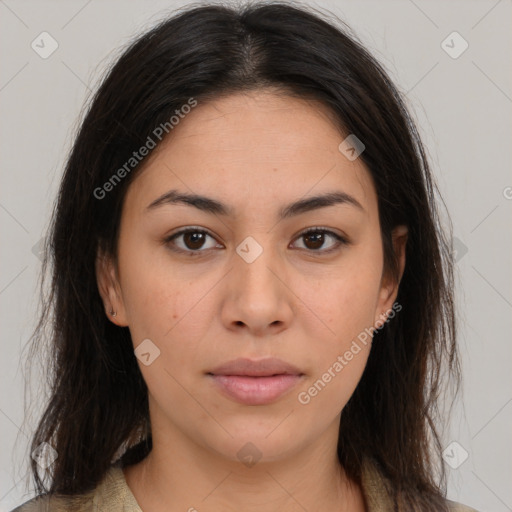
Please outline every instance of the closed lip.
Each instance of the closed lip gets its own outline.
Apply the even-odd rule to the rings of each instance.
[[[278,358],[271,357],[266,359],[255,360],[244,358],[235,359],[222,364],[206,373],[212,375],[248,376],[255,377],[266,377],[276,375],[304,375],[297,367]]]

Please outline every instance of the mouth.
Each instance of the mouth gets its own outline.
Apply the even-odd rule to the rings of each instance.
[[[237,359],[222,365],[207,373],[208,377],[213,381],[217,389],[227,397],[239,403],[247,405],[264,405],[272,403],[285,395],[303,379],[304,375],[298,368],[279,359],[273,358],[269,358],[257,361],[246,359]]]

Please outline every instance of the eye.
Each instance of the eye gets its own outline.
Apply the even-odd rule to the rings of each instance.
[[[348,245],[348,240],[334,232],[324,228],[314,227],[307,230],[300,234],[297,240],[303,239],[305,243],[305,249],[315,252],[328,253],[336,250],[343,245]],[[325,243],[329,238],[335,241],[326,249],[320,250]]]
[[[191,256],[198,255],[198,253],[205,252],[216,247],[223,247],[216,244],[213,236],[207,231],[203,229],[193,227],[189,227],[173,234],[165,238],[163,242],[172,250],[176,252],[185,253]],[[305,243],[305,247],[298,248],[319,253],[329,253],[335,251],[341,246],[350,244],[347,239],[330,230],[324,228],[314,227],[301,233],[295,240],[303,239]],[[327,249],[321,249],[330,238],[332,242]],[[209,246],[204,244],[208,238],[213,239]]]
[[[171,250],[178,252],[184,252],[192,254],[195,252],[204,252],[203,250],[211,249],[215,247],[215,243],[209,246],[205,246],[205,242],[208,237],[214,240],[214,239],[206,230],[191,227],[180,231],[166,238],[164,242],[169,245]],[[175,241],[180,239],[181,243]]]

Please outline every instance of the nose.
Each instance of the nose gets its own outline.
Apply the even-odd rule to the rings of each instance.
[[[288,328],[293,318],[293,295],[284,262],[269,248],[261,246],[262,252],[254,261],[237,253],[233,257],[233,269],[228,273],[225,285],[221,316],[223,324],[229,329],[241,332],[246,331],[255,336],[264,336],[270,334],[276,334]]]

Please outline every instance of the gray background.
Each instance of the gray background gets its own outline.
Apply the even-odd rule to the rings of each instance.
[[[469,504],[482,512],[512,511],[511,427],[512,423],[512,346],[510,337],[512,301],[510,216],[512,207],[511,142],[511,110],[512,4],[511,0],[467,1],[398,0],[394,1],[320,1],[311,5],[329,10],[344,19],[384,65],[405,95],[417,121],[454,225],[455,245],[458,252],[457,285],[460,342],[464,378],[463,395],[450,417],[451,425],[443,441],[453,462],[468,452],[468,458],[455,469],[449,468],[449,498]],[[25,344],[35,324],[40,263],[36,248],[48,225],[50,211],[81,108],[107,64],[116,57],[119,46],[163,17],[171,9],[188,2],[156,1],[28,1],[0,0],[1,68],[0,73],[1,165],[0,219],[1,241],[0,308],[1,313],[0,402],[0,512],[12,508],[32,496],[25,486],[29,458],[27,443],[40,410],[41,401],[30,405],[31,417],[25,420],[23,408]],[[43,30],[49,32],[59,45],[53,54],[44,60],[30,46]],[[470,46],[457,58],[450,57],[441,43],[456,30]],[[462,48],[461,40],[447,38],[452,53]],[[32,395],[43,387],[35,369]]]

